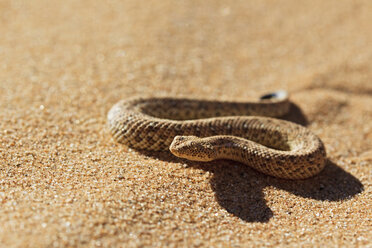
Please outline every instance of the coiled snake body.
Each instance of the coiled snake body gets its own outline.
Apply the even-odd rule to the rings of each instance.
[[[108,114],[109,127],[115,139],[119,142],[137,149],[157,151],[169,149],[175,156],[191,160],[202,161],[209,161],[217,159],[229,159],[241,162],[250,166],[259,171],[272,176],[291,179],[304,179],[318,174],[324,168],[326,157],[325,149],[321,140],[307,128],[287,121],[271,118],[284,115],[289,111],[290,104],[286,92],[281,91],[266,95],[256,102],[249,102],[245,103],[171,98],[140,98],[121,101],[114,105]]]

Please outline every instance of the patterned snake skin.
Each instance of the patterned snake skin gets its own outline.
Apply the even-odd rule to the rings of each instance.
[[[119,142],[136,149],[157,151],[169,149],[176,156],[190,160],[203,161],[209,161],[217,159],[229,159],[244,163],[265,174],[281,178],[294,179],[303,179],[316,175],[323,169],[326,159],[326,153],[322,141],[314,134],[304,127],[287,121],[276,119],[270,117],[282,116],[289,111],[290,104],[286,92],[280,91],[263,96],[259,101],[246,103],[168,98],[140,98],[121,101],[114,105],[108,114],[109,127],[115,139]]]

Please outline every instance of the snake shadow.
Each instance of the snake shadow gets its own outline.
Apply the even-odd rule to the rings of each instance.
[[[299,106],[292,102],[290,102],[290,107],[288,113],[280,118],[281,119],[293,122],[303,126],[307,126],[308,125],[308,121],[306,117],[303,113]]]
[[[363,191],[364,187],[358,179],[328,159],[326,166],[322,172],[315,177],[303,180],[288,180],[271,177],[258,172],[242,164],[231,161],[223,161],[218,164],[208,166],[199,164],[199,168],[212,171],[214,176],[211,180],[211,184],[216,196],[218,203],[230,213],[239,218],[247,222],[268,222],[274,215],[270,208],[266,204],[263,191],[264,188],[270,186],[287,191],[298,196],[323,201],[338,201],[348,199]]]
[[[303,180],[290,180],[280,179],[268,176],[254,170],[248,166],[234,161],[225,160],[221,160],[204,163],[184,160],[175,157],[168,152],[150,152],[140,151],[145,155],[170,162],[182,162],[186,164],[191,168],[200,169],[211,172],[213,176],[210,182],[212,187],[215,192],[216,201],[228,212],[246,222],[268,222],[274,215],[271,209],[267,206],[264,194],[264,188],[271,186],[288,191],[298,196],[323,201],[338,201],[350,198],[364,190],[364,187],[358,179],[344,170],[332,161],[328,160],[324,170],[319,174],[312,178]],[[305,126],[309,123],[298,106],[292,103],[290,109],[289,113],[281,118]]]
[[[170,162],[182,162],[188,166],[184,169],[191,168],[212,172],[213,176],[210,182],[215,195],[216,201],[228,212],[246,222],[267,222],[275,215],[267,205],[264,193],[264,188],[271,186],[281,189],[301,197],[323,201],[339,201],[351,198],[364,190],[363,184],[355,177],[330,160],[327,160],[326,165],[322,172],[312,178],[301,180],[293,180],[281,179],[265,175],[255,170],[244,164],[228,160],[220,160],[209,162],[198,162],[185,160],[174,157],[166,152],[152,152],[145,155]]]

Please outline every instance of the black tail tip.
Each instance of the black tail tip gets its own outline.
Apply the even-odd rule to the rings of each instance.
[[[282,100],[288,98],[288,94],[287,91],[283,90],[280,90],[278,91],[266,94],[260,97],[260,100],[268,100],[273,99]]]

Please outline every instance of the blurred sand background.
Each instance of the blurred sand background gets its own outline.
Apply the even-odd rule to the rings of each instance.
[[[269,247],[288,246],[371,247],[372,83],[372,1],[321,0],[193,1],[115,1],[0,0],[0,247],[59,247],[63,246],[172,247],[249,247],[256,245]],[[224,161],[209,163],[190,163],[174,158],[169,154],[143,154],[114,142],[106,127],[106,115],[111,106],[120,99],[136,96],[175,96],[244,101],[278,89],[289,90],[293,104],[291,113],[284,118],[306,125],[325,142],[329,160],[325,170],[315,178],[299,181],[281,180],[263,175],[239,163]]]

